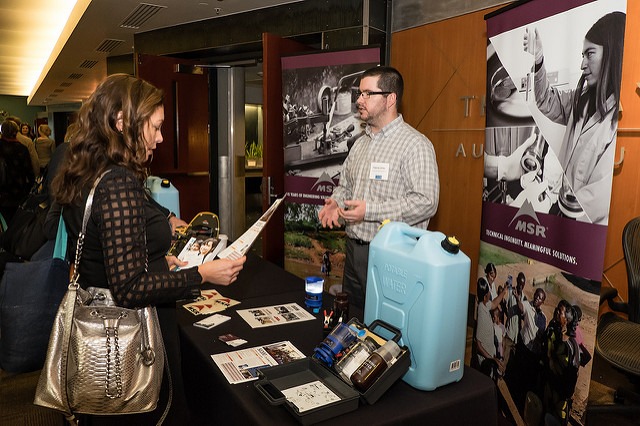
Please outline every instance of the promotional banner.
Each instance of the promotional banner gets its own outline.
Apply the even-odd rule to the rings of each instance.
[[[487,17],[487,105],[483,203],[480,258],[472,365],[494,378],[500,390],[503,412],[512,422],[523,418],[527,424],[536,425],[546,422],[583,423],[590,381],[591,359],[594,349],[600,286],[602,276],[616,141],[626,6],[625,0],[579,1],[533,0],[506,7]]]
[[[321,228],[318,218],[318,211],[338,183],[342,164],[353,144],[363,132],[363,123],[360,119],[355,104],[359,90],[360,76],[366,70],[380,63],[380,47],[352,49],[353,50],[312,52],[282,58],[283,98],[283,124],[285,179],[285,269],[301,277],[320,275],[324,277],[326,291],[333,286],[341,286],[344,261],[344,230],[327,231]]]

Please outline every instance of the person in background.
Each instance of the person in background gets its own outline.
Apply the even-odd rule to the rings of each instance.
[[[19,128],[15,122],[11,120],[5,120],[0,127],[2,134],[0,141],[0,211],[7,225],[10,221],[18,207],[22,203],[29,193],[34,183],[34,176],[31,166],[30,158],[27,148],[20,144],[16,137],[19,132]]]
[[[67,128],[64,138],[64,142],[56,147],[53,152],[50,160],[48,164],[48,169],[47,174],[45,177],[47,186],[51,186],[50,185],[53,179],[57,173],[59,166],[63,159],[69,145],[68,143],[71,139],[77,129],[77,123],[71,123]]]
[[[39,136],[35,141],[35,145],[39,160],[40,174],[42,175],[45,169],[48,165],[51,159],[53,153],[56,147],[55,141],[50,138],[52,132],[50,127],[46,124],[41,124],[38,128],[38,132]]]
[[[495,380],[504,373],[504,365],[501,358],[498,355],[498,349],[496,345],[496,339],[494,322],[492,318],[492,314],[496,309],[492,307],[492,302],[490,299],[489,287],[486,280],[480,278],[477,282],[477,315],[474,340],[474,351],[477,358],[477,363],[473,360],[481,372],[487,375]],[[498,305],[500,297],[494,299]]]
[[[22,133],[18,132],[16,136],[17,140],[28,149],[28,152],[30,156],[31,164],[34,176],[39,176],[40,170],[39,160],[33,140],[29,137],[24,136]],[[6,119],[13,121],[17,126],[19,130],[22,124],[20,118],[14,116],[10,116]]]
[[[486,276],[479,278],[484,280],[488,283],[489,287],[490,295],[490,300],[495,299],[498,295],[498,287],[495,281],[496,280],[497,272],[495,265],[492,263],[487,263],[484,270]]]
[[[67,127],[64,137],[63,141],[64,143],[68,143],[74,135],[77,130],[77,124],[75,123],[70,123]]]
[[[500,374],[503,374],[507,364],[504,364],[504,338],[506,335],[506,330],[502,322],[501,317],[501,313],[499,309],[493,309],[490,311],[494,326],[495,339],[496,353],[496,357],[503,362],[503,369]]]
[[[367,277],[369,245],[383,220],[400,221],[422,229],[427,229],[429,220],[437,211],[440,187],[435,152],[432,144],[425,136],[406,123],[399,112],[404,86],[402,75],[394,68],[381,66],[369,69],[362,74],[359,86],[360,93],[356,102],[360,117],[366,123],[365,132],[354,144],[343,165],[339,183],[318,213],[322,227],[338,227],[345,222],[347,237],[343,284],[343,291],[350,293],[350,303],[360,307],[364,306]]]
[[[576,340],[575,331],[578,323],[577,314],[573,306],[567,302],[563,300],[560,324],[562,329],[556,337],[560,340],[549,341],[547,358],[544,364],[544,384],[543,403],[545,411],[545,425],[565,425],[569,424],[573,393],[574,393],[580,367],[586,365],[580,346]]]
[[[99,176],[108,171],[97,186],[85,237],[82,261],[79,266],[80,285],[108,288],[119,306],[131,308],[153,305],[157,307],[173,388],[173,401],[165,425],[182,425],[191,423],[182,381],[180,348],[175,302],[180,299],[191,299],[200,295],[200,286],[205,283],[228,285],[235,282],[247,257],[236,260],[219,259],[175,272],[169,269],[187,265],[173,256],[165,256],[171,244],[171,230],[167,215],[153,203],[145,188],[148,166],[155,148],[163,139],[161,130],[164,119],[163,92],[143,80],[124,74],[114,74],[107,77],[83,105],[78,114],[78,127],[52,185],[54,200],[64,209],[62,214],[69,238],[68,247],[75,249],[89,190]],[[156,424],[167,403],[169,381],[166,373],[157,409],[150,413],[127,416],[86,416],[89,424]],[[68,255],[72,258],[76,250],[68,249]]]
[[[547,322],[546,317],[541,308],[546,299],[546,293],[543,288],[537,287],[534,292],[532,301],[527,301],[522,294],[518,301],[518,306],[522,314],[523,321],[516,348],[513,373],[509,387],[513,398],[520,411],[524,412],[527,391],[533,391],[536,395],[541,396],[541,375],[543,343]]]
[[[26,137],[30,138],[32,141],[35,137],[30,126],[28,123],[22,123],[20,133]]]
[[[518,299],[522,299],[522,294],[526,281],[526,277],[523,272],[519,272],[516,278],[516,283],[515,287],[510,287],[508,295],[505,298],[505,324],[506,334],[504,340],[504,361],[507,371],[509,370],[509,362],[517,344],[518,340],[518,336],[520,329],[520,316],[522,313],[518,306]]]

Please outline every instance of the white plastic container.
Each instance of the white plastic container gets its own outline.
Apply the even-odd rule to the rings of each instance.
[[[148,188],[153,199],[180,218],[179,192],[168,179],[163,179],[156,176],[149,176],[146,181],[146,187]]]
[[[471,263],[469,257],[460,251],[455,238],[448,238],[442,233],[423,230],[398,222],[392,222],[383,226],[370,244],[367,284],[364,317],[365,324],[380,319],[399,329],[402,335],[399,344],[408,346],[411,354],[411,367],[402,379],[410,385],[420,390],[433,390],[443,385],[461,380],[463,376],[470,272]]]

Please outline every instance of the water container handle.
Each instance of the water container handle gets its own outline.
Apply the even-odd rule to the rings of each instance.
[[[404,234],[410,237],[412,237],[418,239],[427,233],[429,231],[422,229],[409,226],[406,226],[401,229]]]
[[[149,176],[148,176],[145,182],[145,186],[148,188],[152,188],[155,183],[156,182],[161,179],[160,177],[152,175],[151,175]]]
[[[398,343],[402,336],[401,330],[382,320],[376,319],[367,327],[370,331],[375,333],[375,329],[379,327],[385,329],[393,334],[392,340],[397,343]]]

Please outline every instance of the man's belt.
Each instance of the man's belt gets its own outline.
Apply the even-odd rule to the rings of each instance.
[[[354,243],[361,246],[366,246],[370,244],[370,242],[359,239],[357,239],[349,237],[349,241],[350,240]]]

